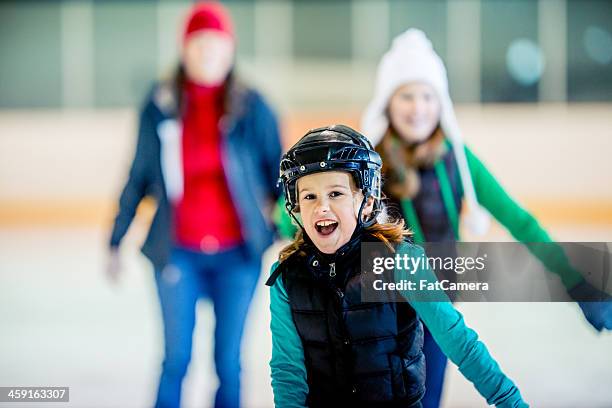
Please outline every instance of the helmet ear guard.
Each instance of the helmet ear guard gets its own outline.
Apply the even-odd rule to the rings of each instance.
[[[285,194],[285,207],[290,216],[303,228],[293,213],[299,211],[297,185],[297,180],[306,175],[328,171],[345,171],[351,174],[357,186],[364,196],[358,215],[358,222],[360,226],[366,227],[376,222],[376,217],[381,209],[381,171],[382,163],[380,157],[366,137],[351,128],[341,125],[335,125],[327,127],[314,129],[306,133],[282,158],[278,183],[283,185],[283,190]],[[362,212],[370,196],[374,198],[373,209],[370,219],[364,223],[362,219]]]

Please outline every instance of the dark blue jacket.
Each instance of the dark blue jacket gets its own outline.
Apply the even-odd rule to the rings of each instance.
[[[221,153],[227,183],[241,226],[242,234],[252,259],[259,259],[264,250],[273,242],[273,227],[271,212],[279,193],[276,186],[281,150],[277,121],[271,109],[256,91],[235,85],[228,94],[227,112],[221,119],[219,124],[222,136]],[[177,187],[182,190],[182,171],[180,161],[173,163],[171,146],[179,153],[181,132],[177,117],[178,107],[170,85],[161,83],[155,86],[147,97],[140,119],[140,126],[135,154],[127,182],[120,196],[118,213],[116,217],[110,241],[110,246],[118,246],[133,219],[138,205],[145,196],[151,196],[157,201],[157,209],[142,251],[158,269],[166,265],[174,239],[172,198]]]

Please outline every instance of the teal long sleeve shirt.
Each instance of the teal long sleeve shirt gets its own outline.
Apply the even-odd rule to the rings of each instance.
[[[442,350],[487,401],[499,407],[528,407],[514,383],[504,374],[483,343],[479,341],[477,333],[466,325],[462,315],[455,309],[450,301],[428,302],[412,300],[409,292],[402,293],[427,327]],[[304,360],[304,350],[292,317],[288,296],[280,277],[271,288],[271,305],[272,357],[270,361],[275,407],[305,407],[306,398],[308,393],[307,376]],[[430,270],[420,270],[413,279],[436,279]],[[402,245],[404,250],[409,249],[413,256],[420,256],[422,249],[409,245]],[[399,273],[396,279],[407,278]]]

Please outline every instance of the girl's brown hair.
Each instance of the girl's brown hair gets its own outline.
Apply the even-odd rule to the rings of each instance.
[[[422,167],[431,167],[446,152],[447,148],[444,142],[445,136],[439,125],[431,136],[422,143],[410,145],[400,138],[394,130],[390,127],[379,144],[375,148],[381,157],[383,164],[382,173],[385,178],[386,192],[393,198],[397,200],[414,198],[420,189],[420,178],[417,170]]]

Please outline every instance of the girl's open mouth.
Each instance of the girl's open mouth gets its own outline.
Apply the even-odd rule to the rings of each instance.
[[[315,228],[319,234],[326,236],[332,234],[335,230],[337,228],[338,224],[336,221],[326,220],[322,221],[318,221],[315,225]]]

